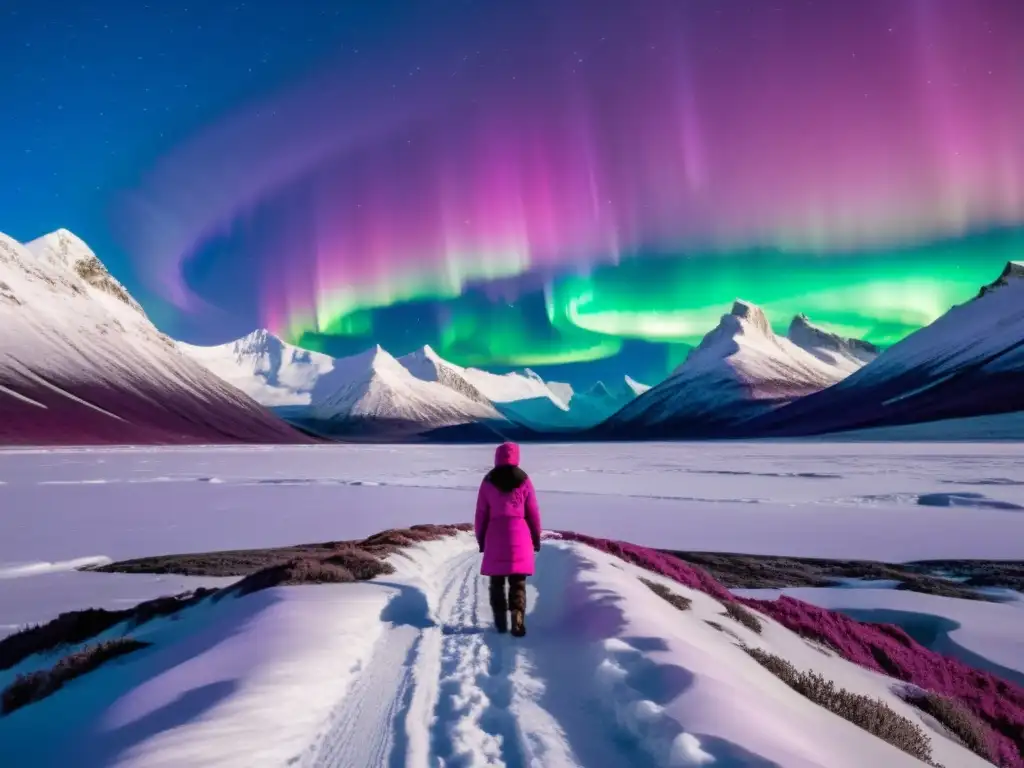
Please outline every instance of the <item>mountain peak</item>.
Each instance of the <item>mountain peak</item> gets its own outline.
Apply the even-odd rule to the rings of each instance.
[[[100,260],[84,241],[66,229],[59,229],[26,244],[26,248],[36,257],[57,265],[69,268],[88,284],[99,291],[112,296],[143,315],[144,311],[119,281],[114,278]]]
[[[652,388],[650,386],[637,381],[628,375],[624,375],[624,383],[627,388],[627,390],[638,396]]]
[[[385,361],[392,361],[396,359],[385,349],[379,344],[375,344],[363,353],[360,356],[372,362]]]
[[[745,321],[765,334],[772,335],[772,330],[770,324],[764,312],[759,306],[741,299],[736,299],[729,314]]]
[[[1024,280],[1024,262],[1014,261],[1008,261],[999,277],[993,282],[982,287],[979,292],[977,298],[979,298],[991,292],[1016,281]]]
[[[612,394],[608,389],[604,382],[599,380],[589,388],[586,390],[585,394],[591,397],[606,398],[611,398]]]
[[[806,315],[802,313],[799,313],[793,317],[790,326],[790,332],[794,329],[810,329],[819,330],[818,327],[813,324]]]
[[[422,360],[436,362],[445,362],[435,350],[428,343],[421,347],[401,357],[400,361]]]
[[[263,353],[273,349],[280,349],[284,347],[284,342],[265,328],[259,328],[236,340],[232,344],[233,349],[236,354],[244,354]]]

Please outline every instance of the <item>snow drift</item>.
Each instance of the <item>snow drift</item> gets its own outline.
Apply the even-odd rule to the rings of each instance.
[[[982,288],[975,298],[948,311],[932,324],[913,333],[836,386],[778,411],[755,424],[755,434],[800,435],[978,417],[1024,411],[1024,264],[1010,262],[996,281]]]
[[[24,246],[0,234],[0,444],[120,444],[253,442],[274,443],[307,442],[306,438],[238,390],[179,352],[173,341],[155,329],[138,304],[82,241],[63,229]]]

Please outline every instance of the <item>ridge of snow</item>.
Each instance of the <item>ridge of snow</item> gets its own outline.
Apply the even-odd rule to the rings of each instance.
[[[118,760],[127,768],[166,765],[343,765],[435,765],[454,754],[474,765],[542,765],[560,768],[600,765],[674,766],[768,764],[791,768],[921,767],[922,762],[801,696],[747,655],[743,644],[781,656],[802,671],[815,671],[849,691],[877,699],[922,727],[938,763],[959,768],[983,768],[989,764],[929,726],[925,716],[897,697],[892,679],[822,652],[767,616],[759,635],[725,616],[717,599],[587,546],[546,536],[528,592],[526,640],[496,635],[488,624],[487,592],[479,586],[479,554],[472,534],[416,545],[391,558],[396,573],[381,581],[282,587],[187,608],[172,619],[156,619],[130,631],[150,648],[99,668],[50,696],[0,720],[0,735],[17,765],[58,765],[96,762],[86,735],[113,728],[129,739]],[[206,693],[201,717],[190,717],[168,729],[132,727],[198,691]],[[642,579],[690,600],[689,610],[679,611],[651,590]],[[47,667],[53,660],[35,656],[3,676]],[[64,738],[39,738],[57,723]]]
[[[826,330],[814,324],[804,314],[798,314],[792,319],[787,335],[787,339],[824,362],[851,374],[876,358],[880,352],[878,348],[866,341],[844,337]]]
[[[763,310],[750,302],[736,300],[731,309],[666,380],[643,393],[612,417],[609,426],[615,428],[674,423],[698,423],[705,424],[740,421],[835,384],[846,376],[847,372],[823,361],[791,341],[774,333]]]
[[[399,363],[415,377],[423,381],[440,383],[475,402],[490,406],[491,402],[468,378],[464,369],[443,359],[428,344],[423,347],[398,359]]]
[[[285,342],[265,329],[258,329],[243,337],[224,344],[211,346],[198,346],[177,342],[178,348],[221,378],[244,392],[261,404],[270,407],[304,405],[310,404],[310,393],[321,376],[333,369],[334,359],[325,354],[303,349]]]
[[[1010,261],[1005,266],[1001,274],[994,282],[984,286],[980,290],[976,298],[980,298],[990,292],[1007,285],[1014,281],[1024,280],[1024,262]]]
[[[986,370],[1024,370],[1024,355],[1016,346],[1024,337],[1024,262],[1008,262],[1000,275],[994,282],[982,287],[976,297],[952,308],[932,323],[916,331],[887,349],[871,364],[863,368],[844,382],[844,388],[858,386],[893,377],[910,370],[927,370],[929,377],[935,380],[951,374],[968,365],[982,364]]]
[[[53,443],[266,442],[306,442],[301,435],[177,349],[173,341],[156,329],[135,301],[85,244],[63,229],[25,246],[0,233],[0,442],[49,444]]]

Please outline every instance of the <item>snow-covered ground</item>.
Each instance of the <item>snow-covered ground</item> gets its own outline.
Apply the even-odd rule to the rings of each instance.
[[[919,642],[937,652],[960,659],[975,667],[989,670],[1024,687],[1024,602],[1019,595],[1009,594],[1006,602],[997,603],[942,597],[911,592],[870,588],[822,588],[756,589],[734,590],[735,594],[762,599],[771,599],[782,594],[830,609],[839,610],[859,620],[894,623],[904,628]]]
[[[182,766],[523,766],[609,768],[641,766],[685,766],[817,768],[922,767],[920,762],[795,693],[741,650],[740,643],[769,650],[850,690],[880,698],[930,733],[934,760],[950,768],[982,768],[986,763],[934,730],[892,692],[895,682],[821,651],[768,619],[760,636],[725,617],[717,601],[579,544],[548,540],[541,549],[536,576],[529,581],[528,637],[518,640],[492,632],[475,543],[470,535],[460,535],[391,557],[399,572],[372,583],[279,588],[190,610],[176,620],[151,622],[132,634],[154,644],[89,674],[51,697],[0,720],[0,752],[19,765],[132,766],[138,768]],[[642,584],[641,575],[693,600],[691,610],[680,612]],[[45,666],[47,660],[32,656],[15,669],[0,673],[0,685],[14,674]]]
[[[174,591],[185,582],[174,577],[114,576],[71,571],[79,558],[124,558],[171,553],[247,548],[363,537],[385,528],[471,520],[476,489],[493,456],[488,446],[336,446],[161,448],[84,450],[0,450],[0,626],[45,620],[63,610],[89,605],[112,607]],[[1024,449],[1018,444],[831,444],[815,443],[757,443],[525,445],[522,461],[538,487],[545,528],[569,530],[667,548],[896,561],[944,558],[1024,559]]]

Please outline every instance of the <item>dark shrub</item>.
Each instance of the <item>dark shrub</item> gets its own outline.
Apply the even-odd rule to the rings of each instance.
[[[956,700],[992,730],[990,743],[993,762],[1007,768],[1021,768],[1024,764],[1024,689],[985,671],[977,670],[958,660],[945,657],[919,645],[897,626],[858,622],[844,615],[786,597],[771,601],[744,600],[791,630],[807,638],[821,642],[833,648],[843,657],[860,665]]]
[[[309,558],[298,558],[287,563],[269,567],[250,575],[225,590],[221,595],[232,594],[242,596],[273,587],[303,584],[330,583],[349,583],[357,580],[352,572],[343,566]]]
[[[415,543],[434,540],[472,529],[472,524],[438,525],[413,525],[406,529],[393,529],[374,534],[361,541],[333,541],[264,549],[244,550],[168,555],[128,560],[88,569],[106,572],[135,573],[169,573],[193,576],[228,577],[245,577],[267,568],[282,566],[299,559],[321,560],[335,554],[340,550],[360,549],[379,557],[385,557]]]
[[[338,549],[331,555],[322,559],[308,558],[297,558],[285,563],[269,567],[250,575],[223,591],[222,595],[231,594],[241,596],[273,587],[328,583],[345,583],[368,580],[380,575],[394,573],[394,568],[383,557],[354,545],[347,545]]]
[[[350,572],[355,580],[366,580],[371,579],[379,575],[390,574],[394,572],[394,568],[388,562],[373,554],[357,547],[350,547],[338,551],[337,553],[323,560],[324,564],[340,567]]]
[[[683,611],[691,609],[692,604],[692,600],[673,591],[662,584],[646,579],[641,579],[641,582],[646,585],[649,589],[679,610]]]
[[[839,560],[710,552],[690,552],[665,550],[665,552],[706,570],[719,582],[730,589],[746,588],[826,587],[835,585],[841,579],[892,580],[898,582],[896,589],[935,595],[976,600],[995,600],[970,587],[933,575],[932,570],[919,564],[894,564],[871,561]],[[983,564],[989,571],[999,574],[1000,585],[1012,584],[1015,570],[1024,571],[1018,564],[1001,562]],[[947,569],[956,569],[962,575],[977,573],[981,564],[969,561],[955,561],[946,565]]]
[[[297,557],[252,573],[225,591],[224,594],[244,595],[272,587],[316,583],[340,583],[369,580],[378,576],[394,573],[394,567],[384,558],[416,543],[437,540],[467,529],[466,525],[415,525],[407,529],[393,529],[380,532],[358,542],[333,542],[329,552],[324,553],[320,545],[316,545],[316,557]],[[292,547],[289,552],[299,548]]]
[[[108,661],[151,645],[131,638],[124,637],[88,646],[62,659],[52,668],[18,676],[0,695],[0,710],[5,716],[24,706],[41,700],[57,691],[66,683],[99,667]]]
[[[155,618],[173,614],[199,602],[215,591],[207,589],[201,589],[171,597],[163,597],[141,603],[130,609],[112,611],[103,609],[88,609],[60,614],[57,618],[43,625],[29,627],[0,640],[0,670],[10,669],[33,654],[49,651],[62,646],[79,644],[123,622],[128,622],[131,627],[136,627]]]
[[[816,673],[799,671],[783,658],[756,648],[745,647],[746,652],[766,669],[803,696],[909,754],[925,762],[931,762],[931,743],[920,726],[891,709],[883,701],[837,688],[833,682]]]
[[[727,635],[742,645],[742,639],[737,632],[730,628],[722,625],[721,623],[711,620],[705,620],[705,623],[723,634]]]
[[[750,611],[739,604],[734,602],[725,603],[725,611],[728,616],[757,634],[761,634],[763,628],[760,620]]]
[[[903,697],[905,701],[931,716],[946,728],[963,743],[966,747],[986,760],[992,761],[990,744],[991,732],[988,727],[954,699],[931,692],[922,692],[907,693]]]

